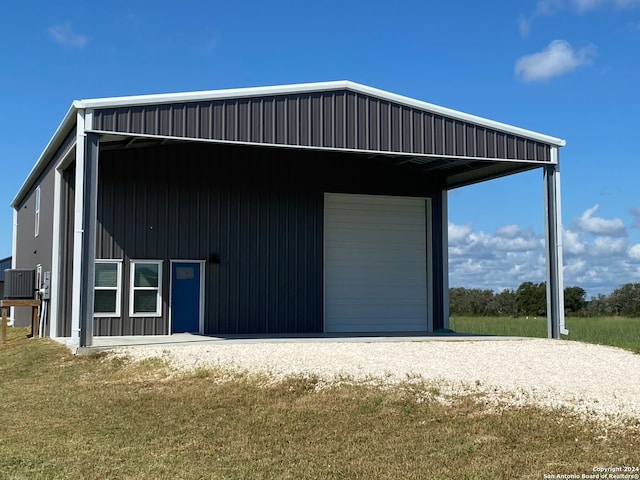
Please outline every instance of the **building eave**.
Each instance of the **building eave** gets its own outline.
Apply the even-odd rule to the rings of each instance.
[[[62,121],[57,128],[54,134],[48,143],[17,193],[11,203],[11,208],[16,208],[24,198],[38,178],[47,166],[52,156],[66,137],[76,121],[76,113],[78,109],[77,102],[73,102]]]

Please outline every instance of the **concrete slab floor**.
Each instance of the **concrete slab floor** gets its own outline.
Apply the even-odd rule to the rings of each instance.
[[[67,345],[77,354],[88,354],[123,347],[139,347],[165,345],[169,346],[203,344],[230,343],[289,343],[312,342],[415,342],[438,341],[495,341],[518,340],[529,340],[533,337],[496,336],[448,332],[438,333],[383,332],[379,333],[290,334],[261,334],[241,335],[243,334],[209,336],[190,333],[179,333],[168,335],[103,336],[94,337],[92,347],[82,347]],[[59,339],[63,344],[65,339]]]

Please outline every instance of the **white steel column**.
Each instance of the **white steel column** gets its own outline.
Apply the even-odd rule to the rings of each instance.
[[[561,207],[559,155],[557,147],[551,147],[551,164],[544,167],[545,215],[545,231],[547,266],[547,280],[546,285],[547,303],[548,337],[558,339],[561,334],[566,335],[569,331],[565,329],[564,306],[564,293],[563,270]]]
[[[75,189],[74,226],[73,255],[72,294],[72,302],[71,337],[69,343],[73,345],[79,344],[80,338],[80,318],[81,314],[80,305],[80,295],[82,288],[82,256],[83,234],[84,200],[84,180],[85,150],[85,137],[86,139],[84,116],[84,110],[80,109],[77,113],[77,129],[75,173]]]

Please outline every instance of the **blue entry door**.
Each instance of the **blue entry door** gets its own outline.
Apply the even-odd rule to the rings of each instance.
[[[200,274],[201,264],[194,262],[172,262],[172,269],[171,303],[172,309],[172,333],[193,332],[199,332],[200,314],[200,293],[201,289],[200,280]]]

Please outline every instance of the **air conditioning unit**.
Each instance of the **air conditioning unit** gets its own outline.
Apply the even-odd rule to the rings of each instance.
[[[30,299],[35,297],[35,270],[13,269],[8,269],[4,271],[5,275],[4,296],[5,299]]]

